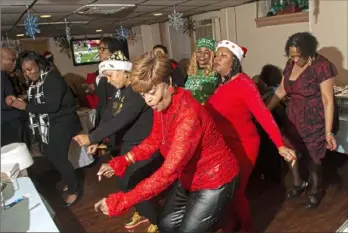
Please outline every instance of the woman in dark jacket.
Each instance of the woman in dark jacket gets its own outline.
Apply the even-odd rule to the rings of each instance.
[[[25,51],[20,54],[18,58],[19,70],[24,73],[24,77],[28,80],[30,84],[28,92],[28,103],[23,100],[12,96],[7,98],[7,103],[13,107],[19,109],[29,112],[29,116],[30,128],[33,133],[43,145],[43,153],[60,173],[64,181],[67,185],[67,195],[65,199],[66,206],[72,205],[78,198],[79,194],[77,181],[73,167],[68,158],[69,147],[72,137],[82,130],[80,122],[76,112],[75,100],[72,93],[62,76],[56,71],[52,67],[46,59],[38,53],[30,51]]]

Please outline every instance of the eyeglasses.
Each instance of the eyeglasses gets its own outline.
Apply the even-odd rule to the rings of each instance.
[[[104,52],[103,51],[109,48],[107,47],[98,47],[100,46],[97,47],[98,51]]]

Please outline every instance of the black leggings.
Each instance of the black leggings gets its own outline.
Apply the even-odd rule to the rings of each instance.
[[[232,181],[216,189],[205,189],[193,192],[190,192],[184,189],[180,181],[177,182],[171,193],[168,197],[164,206],[164,210],[159,225],[160,232],[211,232],[229,206],[229,202],[231,202],[232,198],[235,193],[239,178],[235,177]]]
[[[138,162],[135,164],[128,167],[124,176],[117,179],[117,184],[121,191],[125,192],[129,191],[135,187],[138,183],[152,175],[162,164],[164,159],[159,152],[155,152],[151,158],[147,160]],[[142,216],[147,218],[153,224],[157,225],[157,209],[155,204],[156,202],[152,199],[138,203],[135,206],[136,211]],[[140,143],[131,143],[127,142],[122,145],[121,149],[120,154],[123,155],[130,151],[134,147]]]
[[[57,169],[62,177],[63,181],[67,184],[69,194],[76,194],[78,191],[78,185],[77,180],[74,169],[71,163],[68,158],[68,154],[69,148],[72,138],[72,132],[67,129],[75,128],[67,123],[68,124],[58,124],[50,127],[49,144],[42,143],[43,155],[51,162],[55,169]]]

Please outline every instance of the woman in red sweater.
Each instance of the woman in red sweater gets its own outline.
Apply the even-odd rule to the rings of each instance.
[[[123,156],[117,157],[101,167],[97,175],[110,177],[114,174],[122,176],[129,165],[147,159],[158,149],[165,158],[163,165],[150,177],[142,181],[131,191],[124,193],[120,192],[113,194],[95,204],[95,208],[110,216],[117,216],[125,212],[134,205],[157,195],[176,181],[173,190],[165,203],[163,215],[158,224],[160,232],[208,232],[222,215],[232,198],[238,181],[239,167],[236,159],[231,151],[227,146],[209,114],[200,103],[196,101],[189,92],[181,88],[176,88],[171,85],[170,70],[170,62],[166,56],[155,56],[151,53],[146,53],[135,63],[131,75],[131,83],[133,90],[141,94],[147,103],[154,111],[154,122],[151,134],[139,145]]]
[[[257,119],[276,145],[281,155],[287,160],[295,159],[295,153],[290,148],[285,147],[279,129],[274,120],[270,112],[265,106],[256,86],[250,77],[242,72],[241,61],[247,50],[229,41],[225,40],[220,42],[217,47],[216,56],[214,60],[214,69],[220,75],[222,83],[215,92],[208,100],[206,104],[206,109],[210,112],[223,135],[226,142],[236,157],[239,163],[241,171],[241,180],[239,188],[236,194],[235,203],[240,222],[240,232],[247,232],[251,230],[252,223],[249,208],[249,204],[245,194],[246,188],[257,158],[260,141],[256,126],[253,121],[253,116]]]

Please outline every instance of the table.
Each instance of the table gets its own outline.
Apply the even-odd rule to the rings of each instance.
[[[340,114],[339,120],[339,130],[336,135],[337,145],[337,152],[341,153],[348,154],[348,115],[347,113],[345,114]]]
[[[1,215],[1,232],[59,232],[57,227],[50,215],[45,205],[30,178],[26,177],[20,177],[22,178],[17,178],[17,182],[13,184],[11,183],[7,185],[3,192],[6,205],[12,202],[23,195],[28,196],[28,199],[17,204],[9,209],[5,210]]]

